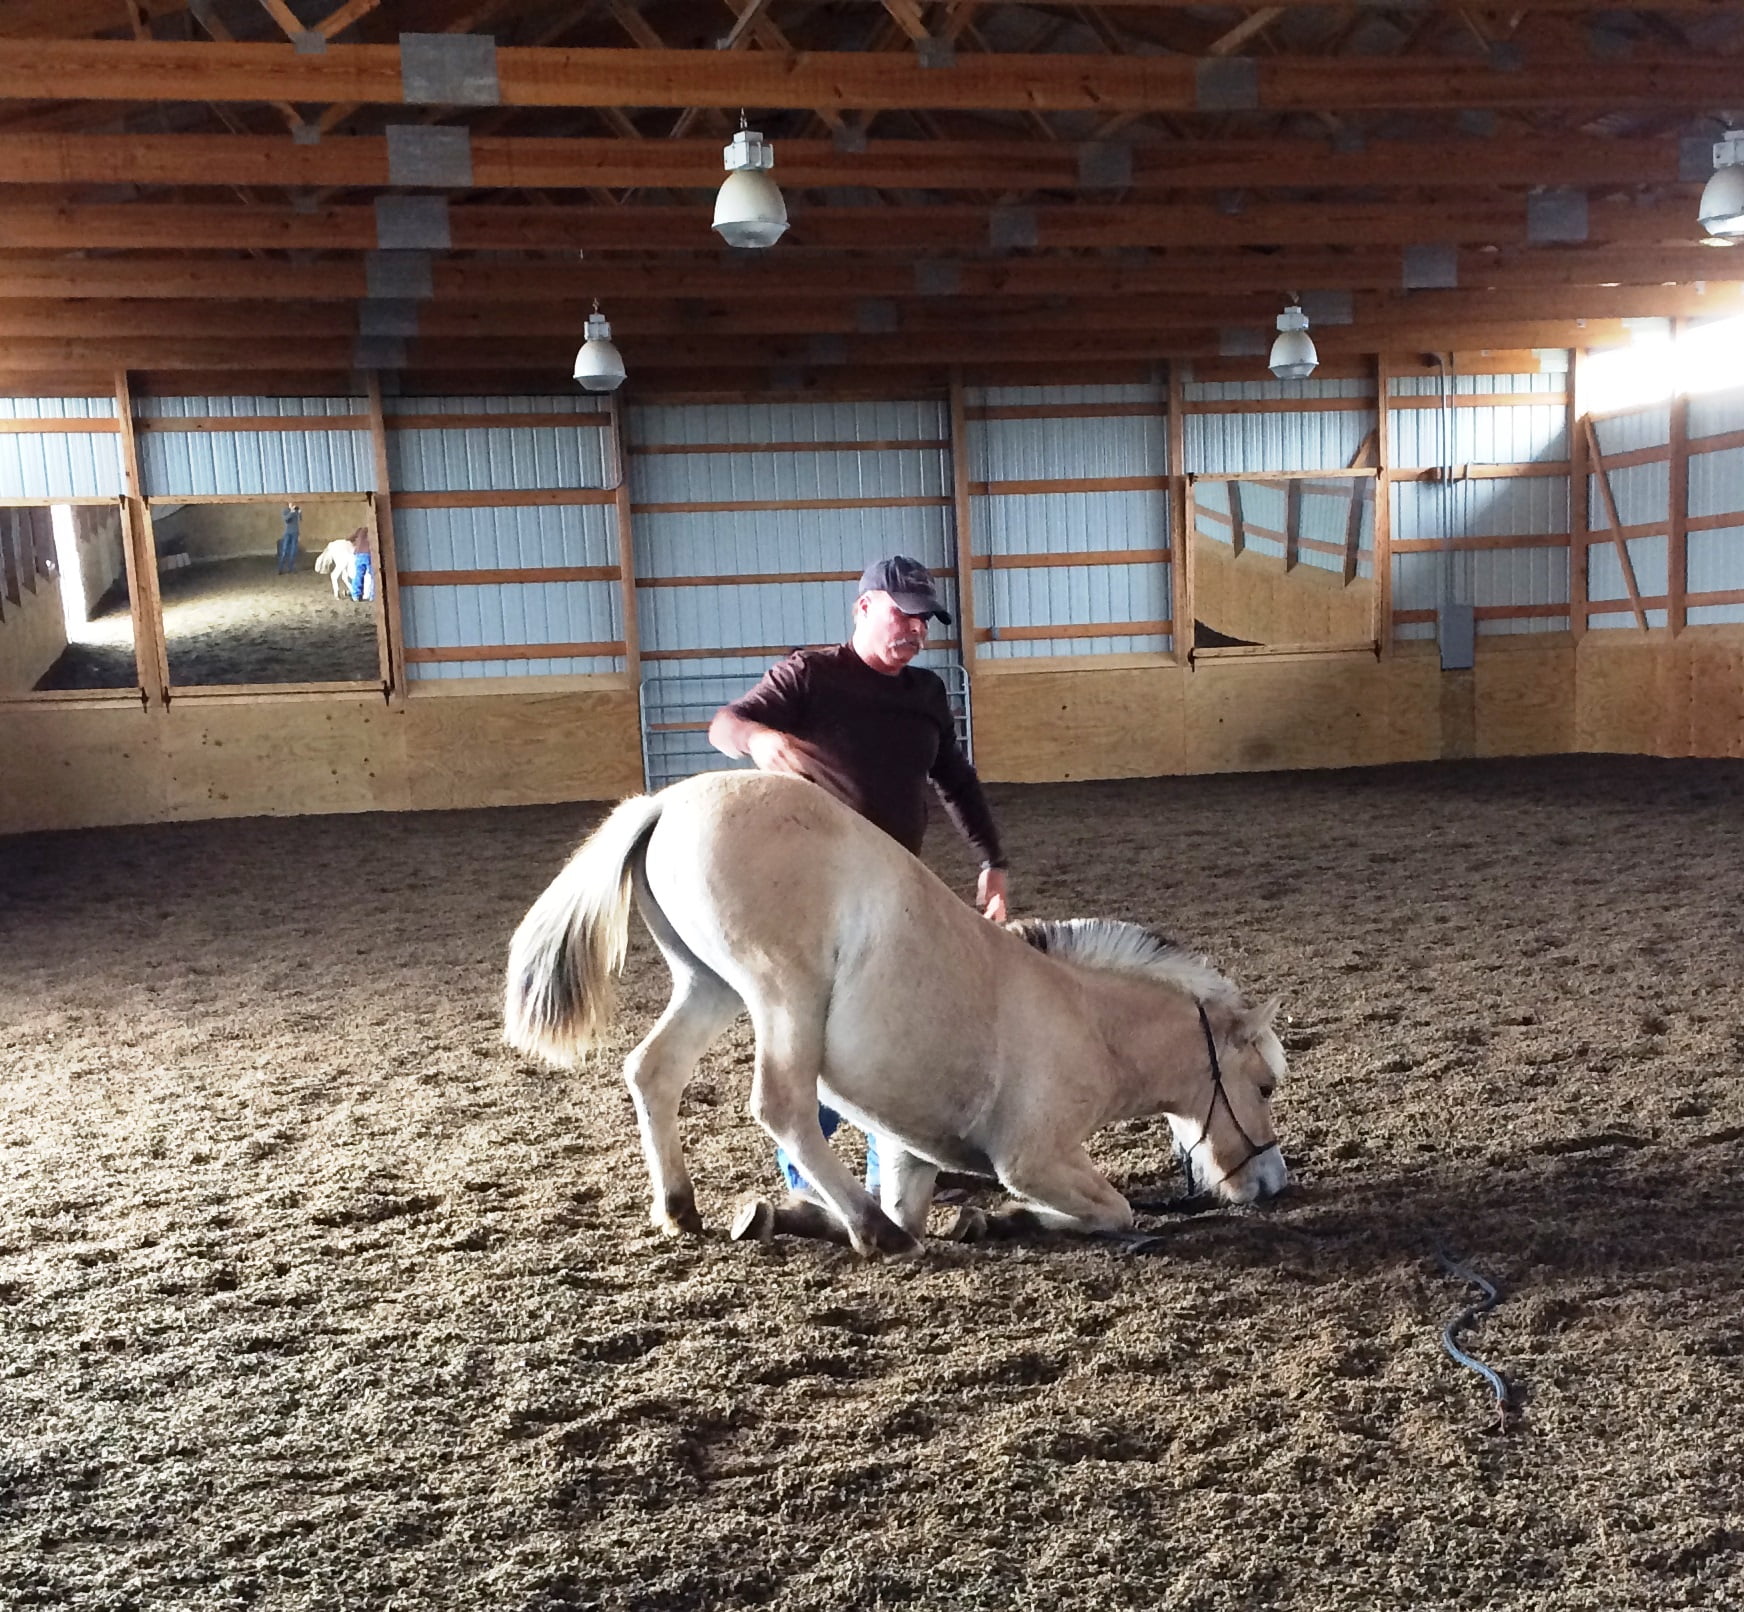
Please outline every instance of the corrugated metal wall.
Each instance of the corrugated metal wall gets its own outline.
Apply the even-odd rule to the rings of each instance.
[[[1186,470],[1191,474],[1243,474],[1266,471],[1348,468],[1376,426],[1375,382],[1358,378],[1315,380],[1298,381],[1259,380],[1235,382],[1184,381],[1183,390]],[[1340,403],[1339,408],[1315,408],[1316,403]]]
[[[1744,388],[1689,399],[1689,448],[1688,514],[1692,521],[1738,514],[1739,520],[1687,533],[1687,590],[1689,594],[1744,592],[1744,444],[1699,451],[1701,439],[1744,432]],[[1687,620],[1692,626],[1744,622],[1744,601],[1687,606]]]
[[[374,491],[373,458],[364,399],[347,397],[138,397],[134,402],[138,454],[144,495],[151,497],[265,496]],[[331,430],[300,425],[279,430],[261,428],[253,422],[276,418],[303,421],[345,417],[356,423]],[[250,427],[226,431],[217,422],[227,419],[247,420]],[[177,421],[200,422],[180,430]]]
[[[1618,519],[1625,528],[1658,527],[1658,531],[1628,533],[1625,540],[1640,597],[1664,599],[1668,591],[1669,569],[1670,467],[1667,459],[1643,464],[1615,466],[1589,477],[1589,507],[1592,530],[1607,529],[1608,508],[1603,499],[1602,481],[1608,480]],[[1670,439],[1670,409],[1663,404],[1594,421],[1599,452],[1607,458],[1648,449],[1667,449]],[[1588,614],[1587,625],[1592,630],[1637,628],[1616,543],[1599,542],[1588,547],[1587,591],[1590,602],[1624,601],[1619,611]],[[1665,627],[1668,612],[1662,607],[1645,610],[1649,627]]]
[[[719,705],[748,689],[772,661],[802,645],[841,642],[848,636],[859,576],[871,561],[901,552],[934,571],[947,607],[955,614],[948,408],[942,399],[884,401],[650,405],[632,410],[628,421],[641,641],[646,762],[650,783],[730,764],[705,741],[707,719]],[[953,630],[935,626],[935,641],[918,663],[943,671],[958,664]]]
[[[1451,408],[1398,405],[1389,408],[1390,462],[1394,472],[1455,466],[1454,479],[1421,480],[1399,475],[1392,482],[1393,603],[1395,638],[1436,638],[1435,614],[1444,602],[1472,606],[1481,635],[1567,631],[1569,582],[1566,371],[1552,370],[1509,374],[1460,374],[1450,377],[1453,398],[1518,400],[1455,403]],[[1439,374],[1392,377],[1389,398],[1435,400],[1443,394]],[[1498,478],[1461,474],[1457,467],[1518,466],[1543,463],[1547,474]]]
[[[501,678],[623,671],[625,664],[622,590],[618,578],[618,527],[610,490],[609,418],[590,397],[564,396],[397,398],[385,420],[408,676],[416,679]],[[524,501],[532,493],[551,494],[550,501]]]
[[[66,431],[0,431],[0,497],[23,499],[114,497],[123,492],[123,475],[114,399],[107,397],[0,398],[0,420],[67,420]],[[105,419],[111,423],[104,431],[79,430],[78,420]]]
[[[978,654],[990,660],[1166,651],[1172,646],[1166,399],[1160,383],[1117,386],[970,389],[966,397],[968,448]],[[1084,481],[1085,488],[1043,489],[1036,483]],[[1071,555],[1083,555],[1082,563],[1057,563]]]

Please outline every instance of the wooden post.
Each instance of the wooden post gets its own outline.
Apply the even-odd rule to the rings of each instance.
[[[1190,664],[1194,623],[1190,579],[1190,499],[1186,460],[1184,401],[1180,360],[1170,359],[1168,367],[1167,418],[1167,464],[1169,475],[1169,531],[1168,546],[1171,559],[1171,646],[1176,664]]]
[[[1286,572],[1295,569],[1299,562],[1301,530],[1303,517],[1302,494],[1302,482],[1298,479],[1292,479],[1286,486],[1285,541],[1284,563]]]
[[[169,675],[153,529],[139,465],[130,382],[125,368],[115,370],[114,389],[125,490],[120,504],[124,565],[127,572],[137,665],[146,702],[168,703]]]
[[[1687,558],[1689,460],[1688,444],[1689,400],[1687,392],[1674,392],[1669,405],[1668,526],[1667,559],[1667,628],[1672,637],[1678,635],[1686,626]],[[1686,321],[1678,317],[1672,321],[1673,351],[1686,334]]]
[[[1587,570],[1590,536],[1590,477],[1581,405],[1583,350],[1574,347],[1570,353],[1566,408],[1568,447],[1570,467],[1568,584],[1570,632],[1577,642],[1586,632]]]
[[[953,508],[956,533],[957,619],[960,653],[966,671],[972,682],[977,654],[973,584],[973,542],[965,392],[961,368],[953,367],[950,373],[950,442],[953,478]]]
[[[1241,482],[1231,479],[1227,484],[1231,531],[1232,554],[1238,558],[1245,549],[1245,514],[1242,501]]]
[[[1619,556],[1622,574],[1630,605],[1635,616],[1638,629],[1647,630],[1648,622],[1608,473],[1590,416],[1583,420],[1587,451],[1598,482],[1613,540]]]
[[[406,682],[403,630],[392,507],[390,469],[379,372],[372,370],[367,373],[368,408],[377,487],[376,514],[378,551],[375,557],[378,599],[382,612],[381,619],[386,636],[388,685],[386,695],[390,706],[401,706],[406,698]]]
[[[1372,548],[1375,589],[1375,639],[1379,656],[1390,657],[1393,651],[1393,570],[1391,562],[1391,472],[1392,450],[1389,402],[1391,368],[1384,353],[1377,353],[1375,363],[1377,414],[1374,442],[1376,473],[1373,486],[1374,500]]]
[[[615,393],[609,397],[610,437],[614,461],[616,529],[625,671],[632,688],[640,689],[640,657],[638,607],[631,498],[628,471],[629,460],[624,424],[624,412],[619,395]]]

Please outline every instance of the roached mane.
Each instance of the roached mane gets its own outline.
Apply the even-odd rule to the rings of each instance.
[[[1176,987],[1201,1002],[1239,1008],[1244,1002],[1236,986],[1201,957],[1137,924],[1112,919],[1022,920],[1006,926],[1032,947],[1064,962],[1090,969],[1147,978]]]

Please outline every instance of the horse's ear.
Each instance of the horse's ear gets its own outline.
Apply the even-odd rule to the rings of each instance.
[[[1251,1041],[1257,1040],[1260,1035],[1271,1029],[1284,1000],[1280,995],[1274,995],[1256,1006],[1249,1007],[1240,1015],[1240,1026],[1244,1039]]]

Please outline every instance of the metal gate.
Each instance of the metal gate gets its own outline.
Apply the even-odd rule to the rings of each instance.
[[[640,714],[645,786],[653,792],[694,773],[750,766],[749,761],[729,759],[709,744],[706,731],[716,710],[752,687],[758,674],[735,671],[722,673],[645,676],[640,689]],[[929,667],[943,679],[956,721],[957,737],[973,761],[972,726],[968,677],[961,663],[952,661]]]

